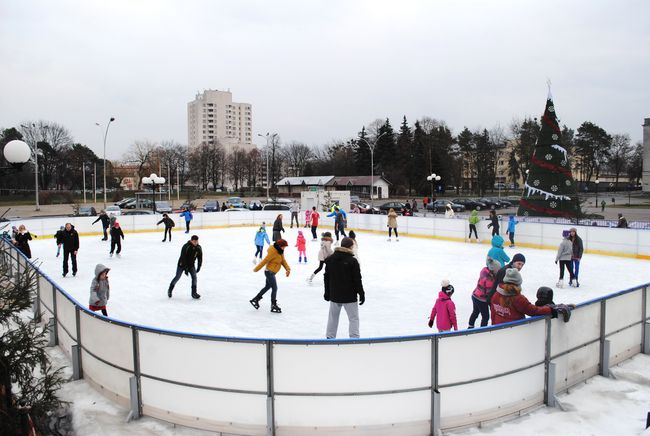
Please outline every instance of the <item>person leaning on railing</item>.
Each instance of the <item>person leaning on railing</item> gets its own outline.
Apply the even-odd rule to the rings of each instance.
[[[522,280],[521,275],[516,268],[511,268],[506,270],[505,276],[502,284],[499,285],[495,294],[491,297],[490,304],[492,325],[496,325],[510,322],[525,319],[526,315],[530,316],[547,315],[557,316],[557,310],[552,306],[543,306],[539,307],[532,304],[525,296],[521,294],[521,288]]]

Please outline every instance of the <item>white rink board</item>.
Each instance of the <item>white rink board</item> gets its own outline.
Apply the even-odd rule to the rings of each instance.
[[[556,390],[559,392],[589,378],[598,374],[600,355],[600,342],[594,343],[580,348],[568,354],[552,359],[552,362],[556,364]]]
[[[316,397],[298,396],[286,396],[276,395],[275,400],[275,412],[276,424],[281,431],[277,432],[282,435],[281,428],[287,426],[291,427],[296,426],[308,428],[319,427],[325,427],[323,434],[340,434],[327,431],[327,427],[333,426],[340,427],[348,427],[377,426],[430,420],[431,409],[431,393],[429,389],[423,391],[378,395],[369,395],[353,397],[349,396],[320,396]],[[352,432],[353,428],[347,431]]]
[[[579,307],[572,311],[570,320],[567,324],[561,319],[551,319],[551,356],[554,356],[566,350],[572,349],[577,346],[600,338],[600,303],[593,303],[586,306]],[[580,325],[580,329],[575,327]]]
[[[39,276],[40,293],[40,297],[41,301],[46,307],[42,307],[42,312],[46,313],[48,319],[52,314],[54,305],[53,302],[53,286],[44,276]]]
[[[69,333],[72,339],[76,341],[76,313],[75,304],[59,292],[56,293],[57,307],[57,323],[65,328]]]
[[[625,327],[632,323],[641,321],[642,315],[642,290],[640,289],[635,291],[608,299],[606,303],[606,324],[605,333],[608,334]]]
[[[180,382],[215,388],[259,391],[266,392],[267,387],[266,370],[266,348],[264,343],[246,343],[206,340],[139,331],[140,364],[141,373]]]
[[[612,335],[607,338],[610,342],[610,365],[616,365],[641,351],[642,332],[642,325],[639,324]]]
[[[429,339],[402,342],[322,345],[273,344],[274,384],[275,392],[302,393],[316,392],[325,393],[364,392],[427,387],[431,385],[431,343]]]
[[[82,361],[84,378],[88,378],[104,389],[108,393],[116,395],[123,400],[128,400],[130,396],[129,379],[133,374],[113,367],[102,362],[91,355],[82,349]]]
[[[81,335],[80,342],[84,348],[99,357],[127,370],[133,370],[133,350],[132,331],[130,328],[111,323],[107,321],[92,316],[83,311],[80,314],[80,323]]]
[[[545,349],[545,325],[544,318],[531,323],[482,332],[478,332],[462,336],[447,336],[443,335],[439,338],[438,351],[438,384],[442,385],[460,382],[478,378],[488,377],[543,361]],[[477,350],[490,350],[484,352]]]

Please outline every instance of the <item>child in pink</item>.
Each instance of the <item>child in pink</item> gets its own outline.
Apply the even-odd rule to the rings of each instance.
[[[454,292],[454,287],[449,282],[449,280],[443,280],[441,284],[442,289],[439,293],[438,297],[432,310],[428,324],[431,329],[437,316],[436,326],[437,326],[439,332],[451,331],[452,328],[457,331],[458,330],[455,305],[451,299],[451,296]]]
[[[311,227],[311,219],[312,211],[311,209],[307,209],[305,212],[305,224],[304,228],[308,228]]]
[[[306,248],[306,240],[304,237],[303,232],[299,229],[297,240],[295,245],[298,249],[299,257],[299,263],[301,262],[303,257],[304,257],[304,262],[307,263]]]

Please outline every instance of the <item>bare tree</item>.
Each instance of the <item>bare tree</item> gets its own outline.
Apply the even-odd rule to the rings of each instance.
[[[133,143],[125,154],[124,156],[124,160],[135,164],[138,166],[137,172],[139,179],[138,184],[142,178],[146,176],[155,169],[156,150],[157,150],[156,144],[148,140],[138,140]]]
[[[423,131],[428,135],[429,135],[435,130],[441,127],[446,129],[447,127],[446,123],[442,120],[440,120],[426,116],[424,116],[418,120],[418,121]]]
[[[239,148],[235,148],[232,152],[228,157],[228,173],[234,185],[234,189],[237,191],[242,185],[245,178],[247,166],[246,159],[247,161],[247,153],[243,150]]]
[[[189,168],[189,175],[191,179],[200,185],[203,190],[207,190],[210,179],[210,169],[211,161],[210,163],[211,146],[206,143],[202,143],[202,144],[190,150],[188,162]]]
[[[218,189],[222,185],[224,184],[225,180],[223,168],[226,163],[226,154],[221,144],[217,141],[213,141],[208,145],[206,158],[207,160],[207,166],[208,178],[212,185],[214,190]]]
[[[608,165],[610,169],[615,175],[615,180],[616,186],[618,185],[619,177],[624,170],[632,152],[630,136],[627,134],[614,134],[612,137],[610,152],[608,159]]]
[[[247,185],[249,188],[253,188],[257,187],[257,180],[262,168],[262,155],[260,151],[256,148],[255,148],[249,152],[247,156],[247,162],[246,173]]]
[[[63,184],[67,170],[68,163],[64,155],[70,150],[73,139],[70,133],[66,128],[59,124],[54,122],[40,120],[36,122],[23,122],[19,130],[30,146],[37,145],[39,154],[39,183],[43,188],[47,188],[51,183],[53,178],[57,187],[61,188]]]
[[[295,141],[284,147],[285,155],[287,162],[289,173],[294,176],[299,176],[303,175],[305,167],[308,161],[314,157],[313,151],[306,145]]]

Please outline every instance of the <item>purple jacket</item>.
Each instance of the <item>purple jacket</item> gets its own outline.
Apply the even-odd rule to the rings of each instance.
[[[430,316],[430,320],[433,321],[437,318],[436,325],[439,331],[451,330],[453,325],[454,330],[458,330],[455,305],[449,296],[444,293],[445,292],[440,291],[437,299]]]

